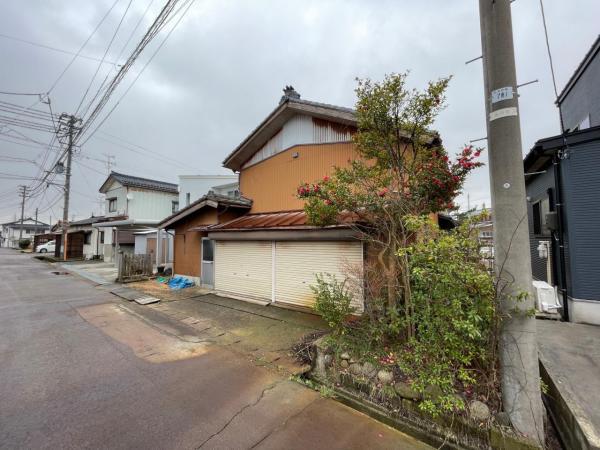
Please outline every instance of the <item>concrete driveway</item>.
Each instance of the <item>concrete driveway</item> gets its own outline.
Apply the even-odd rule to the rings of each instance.
[[[429,447],[403,434],[291,381],[279,371],[257,365],[252,359],[222,343],[205,339],[193,332],[193,327],[162,313],[155,323],[106,291],[75,275],[54,275],[52,266],[11,250],[0,248],[0,266],[4,268],[0,286],[0,448],[222,448],[233,449],[256,448],[384,448],[421,449]]]

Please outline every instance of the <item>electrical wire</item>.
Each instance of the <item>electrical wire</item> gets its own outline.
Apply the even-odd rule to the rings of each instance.
[[[98,65],[82,98],[73,116],[77,116],[78,113],[86,97],[89,92],[98,73],[116,37],[127,14],[129,10],[133,0],[129,0],[126,8],[116,28],[103,55],[102,60]]]
[[[48,96],[59,82],[78,57],[79,57],[82,51],[95,34],[100,27],[104,22],[119,1],[120,0],[115,0],[113,4],[105,14],[97,25],[82,45],[51,86],[47,93]]]
[[[175,7],[179,0],[168,0],[160,12],[157,17],[125,63],[121,67],[119,71],[112,81],[94,109],[79,131],[76,137],[76,141],[80,140],[83,135],[96,119],[108,101],[112,94],[133,64],[147,45],[160,31],[165,22]],[[129,87],[105,117],[92,134],[100,127],[139,78],[145,69],[166,41],[183,17],[193,2],[193,0],[188,3],[188,7],[183,13],[175,25],[169,32],[163,41],[145,65]],[[88,137],[85,142],[90,138]]]
[[[46,49],[65,54],[73,55],[77,55],[77,53],[39,43],[16,37],[0,33],[0,37],[11,40]],[[84,59],[96,61],[101,61],[100,58],[84,55],[79,54],[78,57]],[[111,61],[104,61],[105,64],[109,64],[116,65],[116,63]]]

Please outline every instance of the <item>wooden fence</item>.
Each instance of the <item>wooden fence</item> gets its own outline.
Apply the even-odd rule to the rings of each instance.
[[[152,256],[148,254],[140,254],[120,253],[118,256],[118,276],[117,280],[120,282],[125,282],[143,279],[152,276],[153,272]]]

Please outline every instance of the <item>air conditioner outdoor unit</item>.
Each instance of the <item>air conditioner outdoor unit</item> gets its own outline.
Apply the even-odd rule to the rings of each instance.
[[[533,281],[533,285],[536,302],[536,309],[541,312],[550,313],[558,313],[557,309],[562,307],[558,300],[556,289],[545,281]]]

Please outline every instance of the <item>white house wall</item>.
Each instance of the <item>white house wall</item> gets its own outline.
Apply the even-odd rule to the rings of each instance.
[[[105,216],[108,217],[127,215],[127,199],[126,197],[127,193],[127,189],[118,182],[113,181],[109,188],[105,194]],[[116,211],[109,212],[109,200],[116,197],[117,203]]]
[[[238,175],[183,175],[179,177],[179,205],[180,209],[187,206],[187,193],[190,193],[190,203],[191,203],[205,195],[215,186],[236,182],[238,181]]]
[[[275,135],[256,153],[243,166],[248,167],[272,156],[284,150],[296,145],[325,143],[342,142],[351,141],[351,136],[350,131],[332,125],[324,121],[323,124],[317,124],[310,115],[296,115],[286,122],[280,131]]]
[[[159,191],[148,191],[129,188],[129,197],[127,210],[129,219],[142,220],[161,220],[172,214],[172,201],[178,201],[178,195]]]

